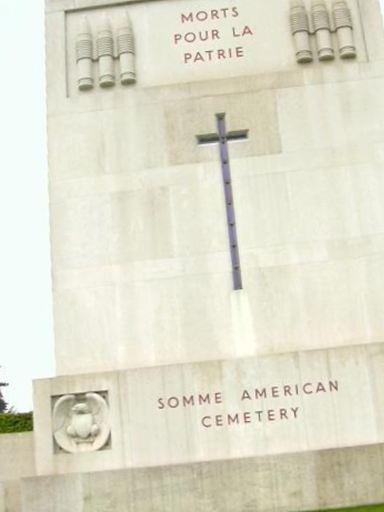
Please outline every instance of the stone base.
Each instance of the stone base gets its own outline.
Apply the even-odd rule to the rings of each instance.
[[[25,477],[30,477],[36,474],[35,470],[33,432],[28,433],[4,434],[0,434],[0,512],[22,512],[21,497],[21,479]]]
[[[132,469],[23,479],[22,484],[23,512],[215,512],[300,511],[372,504],[384,502],[384,444],[285,455],[210,462],[142,469]]]
[[[35,438],[36,475],[54,475],[190,464],[208,461],[274,456],[281,454],[327,450],[384,443],[384,387],[381,380],[384,370],[384,343],[363,346],[260,356],[256,358],[206,362],[60,377],[35,382],[34,440]],[[55,412],[56,401],[76,396],[83,402],[88,393],[102,393],[108,405],[105,416],[94,416],[94,422],[102,429],[110,426],[110,440],[104,444],[85,446],[78,444],[68,449],[66,428],[72,420],[70,411]],[[57,440],[59,431],[62,436],[60,445]]]
[[[0,481],[0,512],[22,512],[21,495],[20,480],[10,480],[6,481]]]

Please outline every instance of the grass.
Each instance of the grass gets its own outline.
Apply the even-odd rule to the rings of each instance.
[[[379,505],[363,506],[359,507],[347,508],[334,509],[326,511],[324,510],[321,512],[384,512],[384,504]]]

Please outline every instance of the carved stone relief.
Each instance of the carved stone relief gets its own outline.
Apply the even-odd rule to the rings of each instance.
[[[98,74],[98,85],[103,88],[113,87],[116,83],[115,68],[115,61],[118,61],[119,77],[120,83],[125,86],[135,83],[136,79],[135,62],[135,50],[133,28],[130,19],[126,13],[118,26],[113,28],[110,21],[106,15],[96,27],[92,27],[87,17],[83,17],[79,23],[76,44],[76,55],[78,79],[78,90],[85,91],[92,89],[95,84],[94,74]]]
[[[308,63],[313,61],[313,52],[310,38],[314,37],[319,61],[326,61],[333,60],[335,56],[334,44],[338,45],[338,53],[341,59],[345,59],[356,58],[357,54],[354,40],[353,27],[351,12],[346,0],[332,0],[331,16],[325,0],[312,0],[311,5],[311,11],[309,16],[303,0],[291,0],[290,15],[291,30],[295,43],[297,62],[301,64]]]
[[[92,392],[84,394],[74,394],[61,396],[54,402],[52,423],[54,440],[58,448],[68,453],[91,452],[100,450],[108,444],[111,432],[109,414],[109,407],[107,401],[107,397],[105,393],[99,393]]]

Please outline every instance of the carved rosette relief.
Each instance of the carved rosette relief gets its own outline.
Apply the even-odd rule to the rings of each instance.
[[[326,61],[333,60],[335,56],[334,44],[338,46],[338,53],[341,59],[351,59],[357,56],[356,48],[354,40],[353,27],[351,12],[346,0],[332,0],[332,7],[330,12],[326,0],[312,0],[311,4],[310,13],[308,13],[304,0],[291,0],[290,7],[290,21],[291,31],[295,45],[296,58],[297,62],[301,64],[308,63],[313,61],[313,53],[311,39],[314,38],[319,61]]]
[[[53,434],[57,447],[64,451],[69,453],[92,452],[103,449],[109,442],[111,430],[109,416],[109,407],[104,393],[97,393],[92,392],[84,394],[77,394],[65,395],[58,398],[54,404],[53,411]]]
[[[102,88],[113,87],[116,83],[116,74],[119,75],[121,85],[125,86],[136,83],[135,54],[134,34],[130,18],[125,14],[118,26],[114,27],[106,15],[96,27],[92,27],[87,18],[83,17],[79,24],[76,42],[76,54],[78,81],[78,90],[85,91],[92,89],[95,84],[94,73],[98,75],[98,85]]]

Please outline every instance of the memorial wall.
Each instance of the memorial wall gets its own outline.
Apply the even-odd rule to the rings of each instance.
[[[3,500],[6,512],[176,512],[305,511],[384,502],[384,318],[381,307],[384,302],[384,98],[384,33],[378,0],[313,1],[243,0],[227,3],[216,0],[47,0],[47,88],[52,265],[57,377],[34,382],[34,471],[17,483],[19,506]]]

